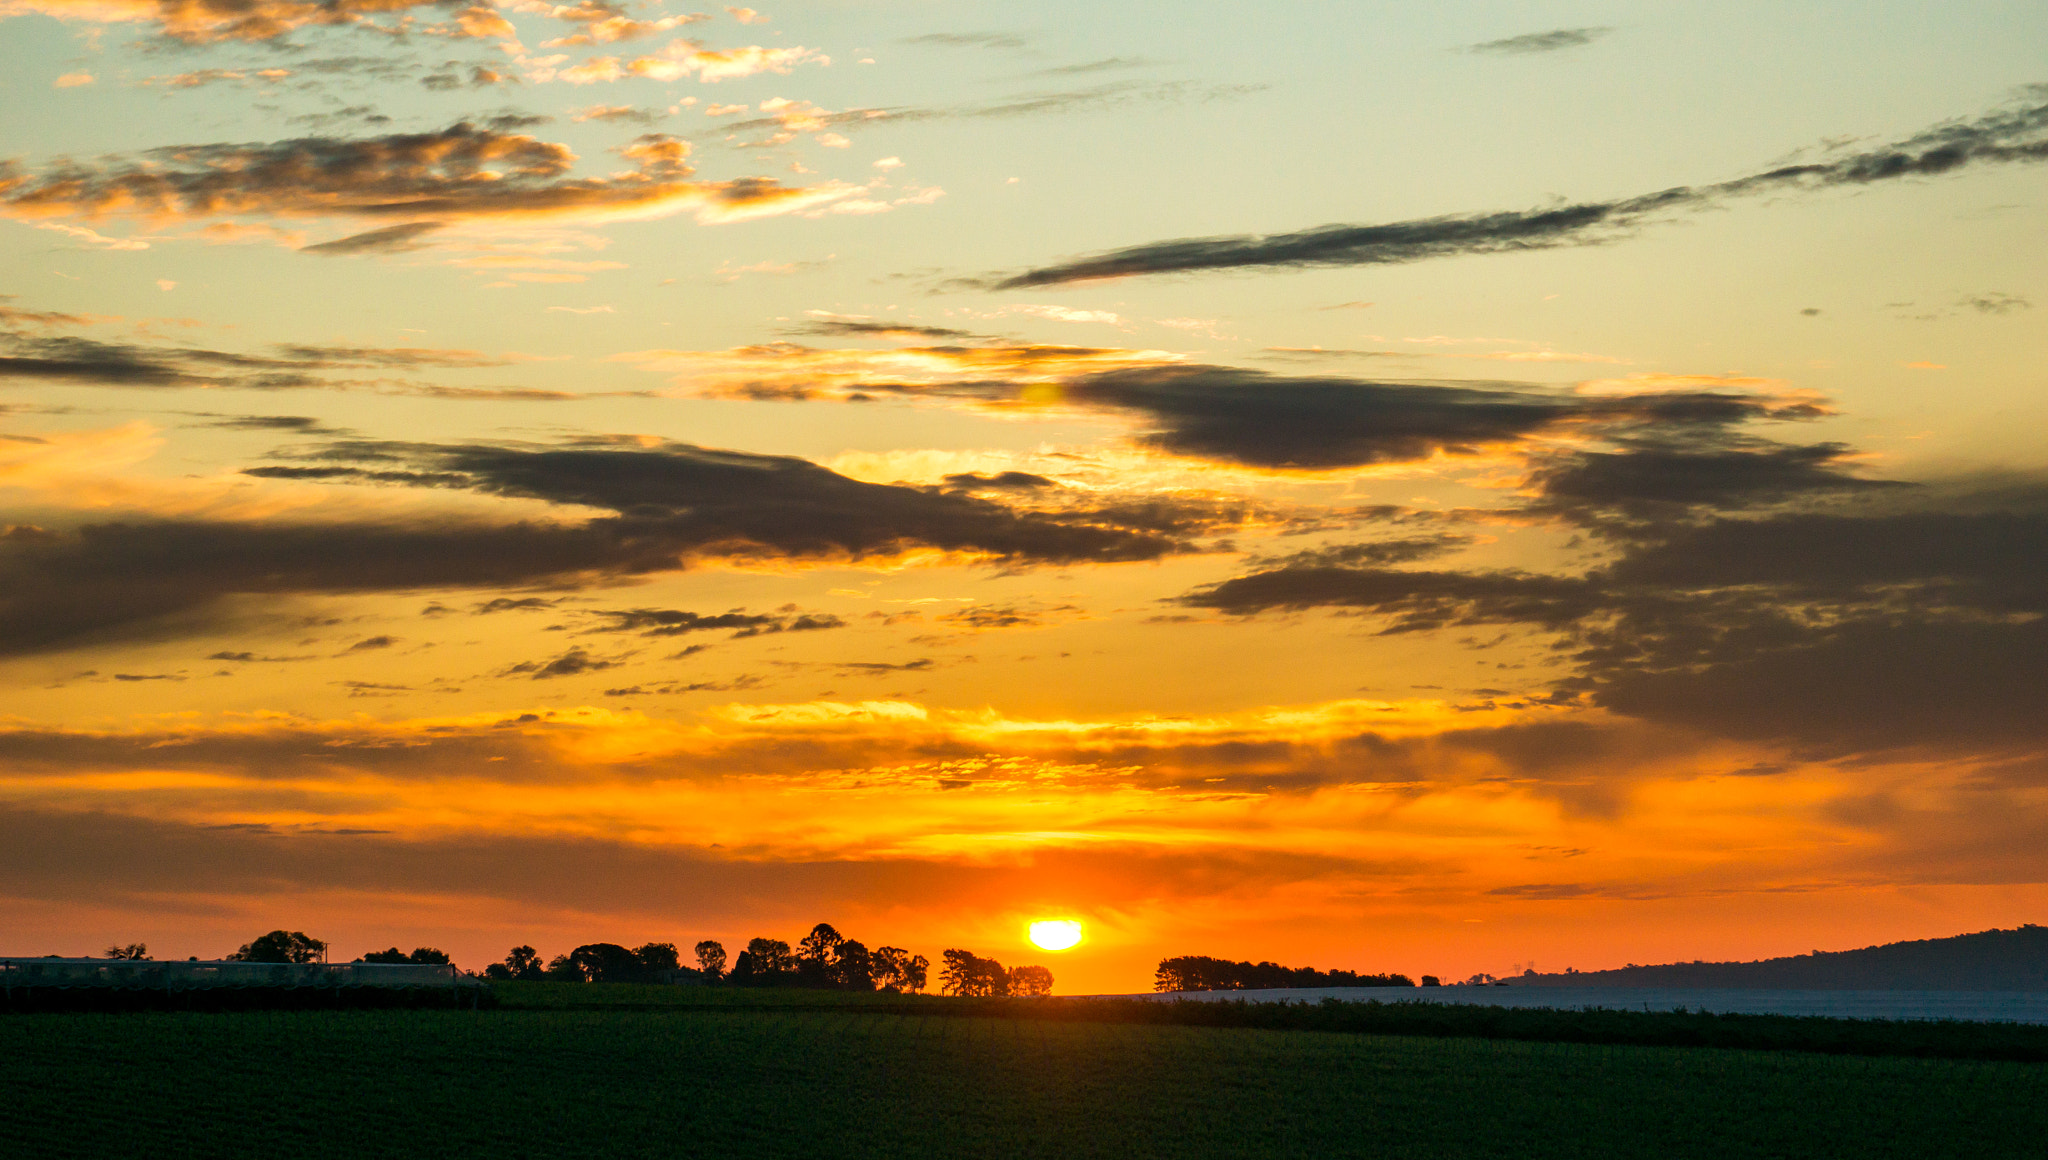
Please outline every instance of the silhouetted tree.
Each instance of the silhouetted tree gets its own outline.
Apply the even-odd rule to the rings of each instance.
[[[863,944],[855,940],[846,940],[838,946],[832,969],[832,975],[835,985],[841,990],[866,992],[875,991],[876,985],[873,976],[872,955]]]
[[[1051,995],[1054,976],[1045,966],[1028,965],[1011,968],[1008,972],[1008,993],[1014,996],[1041,997]]]
[[[677,946],[673,943],[659,942],[650,942],[634,950],[633,954],[638,961],[643,972],[650,976],[682,969]]]
[[[706,939],[695,944],[694,950],[700,969],[708,981],[716,982],[724,977],[727,963],[726,951],[720,942]]]
[[[871,976],[878,989],[891,992],[920,993],[926,986],[929,963],[923,956],[911,954],[901,948],[884,946],[876,949],[870,956]]]
[[[644,976],[642,964],[634,952],[617,944],[597,943],[580,946],[570,953],[569,959],[581,972],[584,982],[639,982]]]
[[[535,949],[530,946],[523,945],[511,949],[502,964],[509,978],[524,981],[535,981],[545,976],[542,962]]]
[[[545,978],[550,981],[582,983],[588,981],[586,974],[582,966],[573,959],[570,954],[559,955],[549,961],[544,973]]]
[[[747,949],[742,952],[732,971],[731,980],[737,984],[757,986],[771,986],[786,982],[794,974],[795,960],[787,941],[755,937],[749,941]]]
[[[104,957],[110,959],[142,961],[152,959],[145,944],[140,942],[124,945],[115,945],[108,947],[104,953]]]
[[[1004,996],[1009,993],[1009,974],[998,961],[977,956],[968,951],[956,948],[942,951],[941,991],[951,995],[982,997]]]
[[[393,947],[383,951],[371,952],[355,961],[376,964],[433,964],[446,965],[451,962],[447,953],[435,948],[425,947],[417,948],[409,954]]]
[[[263,963],[310,963],[321,957],[327,949],[326,943],[300,932],[274,930],[244,945],[234,953],[227,956],[227,960]]]
[[[833,927],[825,923],[818,923],[797,945],[795,964],[799,985],[816,988],[833,988],[837,987],[836,970],[838,953],[845,940]]]
[[[844,937],[827,923],[819,923],[799,942],[796,953],[799,960],[827,960],[840,944],[845,941]]]

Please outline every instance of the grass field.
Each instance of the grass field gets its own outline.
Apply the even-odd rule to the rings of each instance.
[[[1986,1157],[2039,1155],[2048,1133],[2048,1068],[2044,1065],[1360,1035],[1322,1032],[877,1013],[861,1003],[816,1010],[816,996],[735,1001],[728,1009],[656,1010],[622,989],[561,987],[493,1011],[336,1011],[26,1015],[0,1019],[0,1136],[12,1156],[217,1155],[734,1157],[1073,1156],[1696,1157]]]

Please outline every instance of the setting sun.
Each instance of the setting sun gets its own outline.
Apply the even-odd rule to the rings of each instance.
[[[1029,929],[1029,938],[1033,945],[1046,951],[1064,951],[1074,947],[1082,941],[1082,927],[1080,922],[1073,920],[1042,920],[1031,923]]]

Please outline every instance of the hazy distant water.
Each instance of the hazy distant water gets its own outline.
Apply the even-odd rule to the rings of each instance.
[[[2048,992],[1823,990],[1761,990],[1716,988],[1540,987],[1460,987],[1428,988],[1318,988],[1160,993],[1129,997],[1163,1000],[1220,1001],[1234,1000],[1319,1002],[1325,998],[1354,1001],[1454,1003],[1516,1007],[1668,1011],[1678,1008],[1723,1013],[1811,1015],[1852,1018],[1949,1019],[2048,1024]]]

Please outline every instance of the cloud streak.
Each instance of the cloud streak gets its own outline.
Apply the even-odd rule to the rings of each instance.
[[[1589,26],[1553,30],[1519,35],[1470,45],[1464,50],[1471,53],[1505,55],[1526,55],[1546,53],[1588,45],[1614,31],[1610,26]]]
[[[410,371],[498,367],[508,362],[471,350],[351,347],[282,344],[271,348],[273,353],[258,354],[189,347],[110,342],[76,335],[31,335],[0,331],[0,383],[21,380],[135,388],[234,388],[264,390],[349,387],[359,381],[324,377],[339,370]]]
[[[1770,192],[1809,192],[1945,174],[1976,166],[2048,161],[2048,104],[2030,104],[1933,127],[1896,143],[1815,162],[1780,166],[1717,184],[1677,187],[1625,199],[1476,214],[1440,216],[1375,225],[1330,225],[1288,234],[1177,239],[1118,249],[988,280],[994,289],[1020,289],[1120,277],[1236,269],[1321,268],[1398,264],[1451,257],[1601,244],[1680,213],[1702,211],[1735,198]]]

